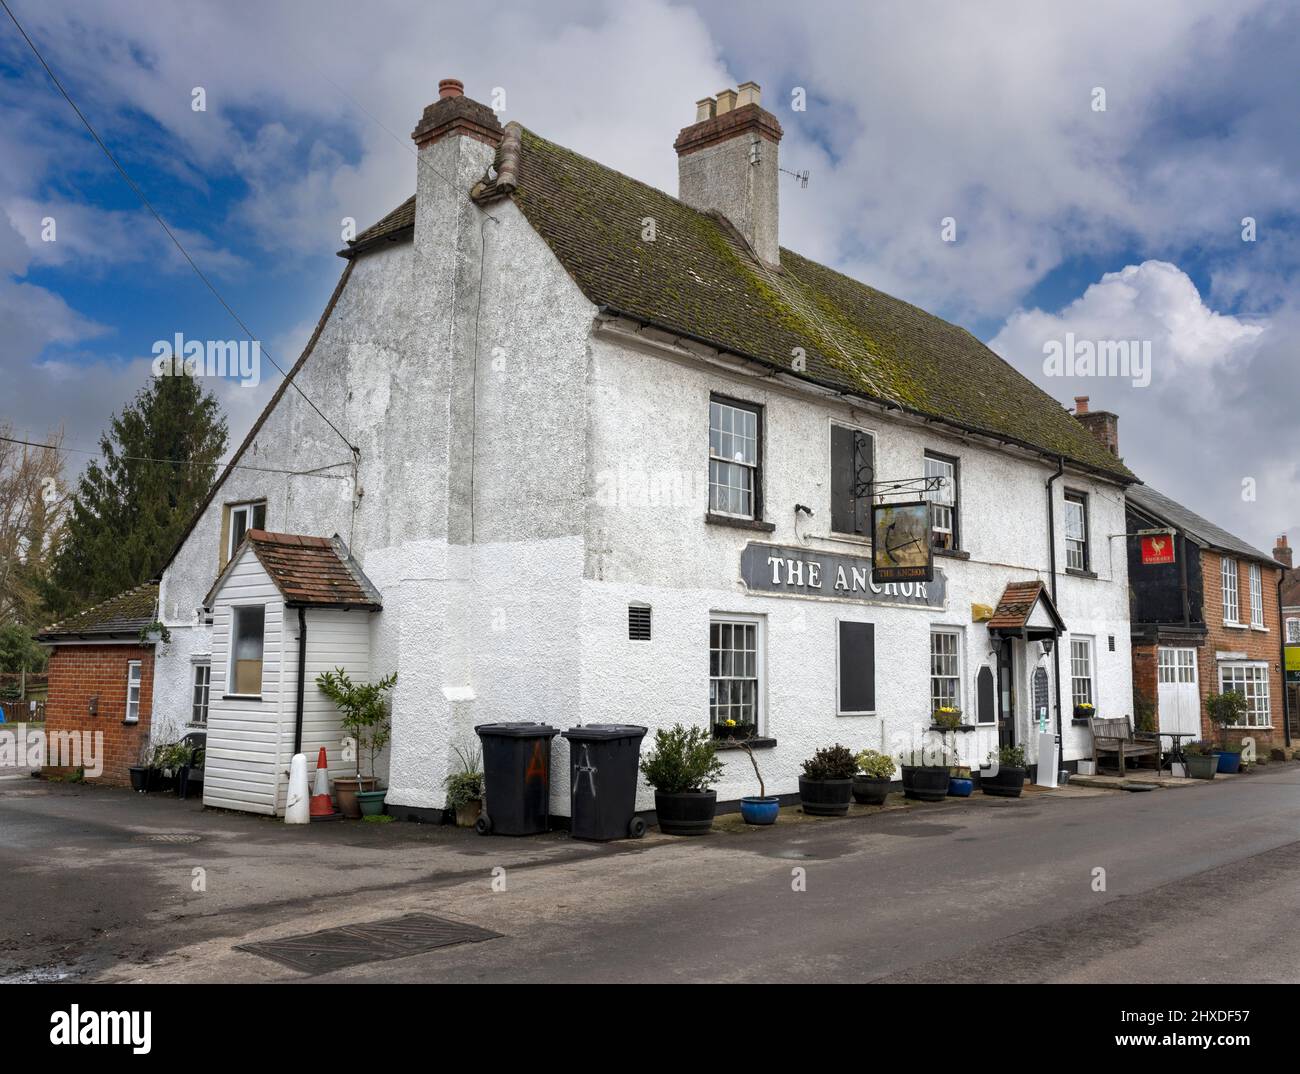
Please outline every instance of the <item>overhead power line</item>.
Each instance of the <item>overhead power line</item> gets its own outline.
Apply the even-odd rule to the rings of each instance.
[[[239,469],[296,476],[312,476],[335,479],[347,479],[344,475],[323,474],[318,471],[335,467],[352,465],[349,459],[308,470],[296,470],[240,464],[232,465],[230,469]],[[0,441],[35,448],[102,457],[106,457],[104,452],[67,447],[61,444],[43,443],[0,435]],[[200,460],[192,459],[172,459],[135,455],[122,455],[116,457],[124,461],[135,461],[177,465],[208,465]]]
[[[205,286],[250,339],[257,337],[204,273],[166,222],[108,147],[65,88],[10,8],[6,0],[0,0],[1,5],[48,76],[100,148],[141,202],[154,218]],[[307,403],[344,442],[356,457],[361,453],[275,360],[263,346],[261,352]]]

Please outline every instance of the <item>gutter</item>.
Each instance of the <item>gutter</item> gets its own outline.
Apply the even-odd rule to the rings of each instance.
[[[607,304],[599,304],[597,308],[597,317],[604,316],[622,318],[685,340],[705,346],[720,354],[731,354],[742,359],[793,377],[797,380],[812,384],[843,397],[856,397],[888,410],[892,409],[929,422],[936,422],[967,433],[1018,447],[1043,459],[1054,462],[1065,458],[1061,454],[1048,451],[1039,446],[1004,433],[971,425],[949,418],[932,415],[890,399],[878,398],[862,392],[854,392],[805,374],[795,375],[789,370],[769,360],[741,352],[719,347],[716,342],[640,315],[627,312]],[[1072,462],[1087,472],[1123,485],[1143,484],[1136,476],[1126,475],[1071,458]]]
[[[1059,606],[1057,594],[1057,570],[1055,550],[1055,532],[1053,484],[1064,475],[1064,456],[1057,455],[1057,470],[1046,481],[1049,554],[1050,585],[1053,604],[1059,613]],[[1057,642],[1053,647],[1054,680],[1058,754],[1057,759],[1057,774],[1063,767],[1063,734],[1061,700],[1060,653],[1059,634]],[[1039,762],[1041,768],[1041,757]]]
[[[305,685],[307,641],[306,608],[301,606],[297,609],[299,629],[298,650],[297,689],[295,724],[295,734],[293,755],[301,753],[304,717]]]

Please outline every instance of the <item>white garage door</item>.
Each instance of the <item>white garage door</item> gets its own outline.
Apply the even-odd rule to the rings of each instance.
[[[1159,727],[1162,732],[1187,732],[1199,736],[1201,728],[1199,686],[1197,669],[1196,648],[1160,647],[1158,651],[1158,689]]]

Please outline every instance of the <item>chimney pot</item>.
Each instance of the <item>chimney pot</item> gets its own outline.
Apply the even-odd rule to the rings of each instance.
[[[1089,396],[1075,396],[1075,411],[1076,415],[1087,414],[1089,411]]]
[[[696,102],[696,122],[702,122],[714,118],[716,102],[713,97],[707,97]]]
[[[739,84],[738,89],[736,107],[742,107],[752,104],[761,106],[761,90],[758,84],[752,81],[747,81]]]
[[[717,94],[715,115],[722,115],[733,110],[735,106],[738,95],[736,91],[729,89],[725,89]]]
[[[439,81],[439,98],[458,97],[463,96],[464,88],[463,82],[459,80],[450,78]]]

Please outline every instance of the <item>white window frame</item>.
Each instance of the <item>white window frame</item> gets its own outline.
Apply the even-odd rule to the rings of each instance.
[[[192,662],[191,691],[191,709],[190,726],[206,728],[210,706],[211,686],[211,659],[197,659]],[[199,671],[206,671],[205,682],[199,683]],[[202,690],[202,702],[198,701]],[[202,714],[200,718],[197,714],[200,710]]]
[[[140,713],[143,676],[141,660],[128,661],[127,668],[127,685],[124,723],[138,723]]]
[[[709,490],[708,511],[713,514],[751,520],[760,520],[763,411],[762,405],[716,396],[709,399]],[[732,419],[733,428],[729,433],[714,425],[714,407],[719,408],[719,419],[723,410],[751,417],[754,421],[753,452],[752,462],[736,456],[734,450],[731,457],[714,448],[715,431],[721,436],[735,437],[734,415]],[[748,492],[749,512],[725,510],[716,505],[715,490],[744,490],[734,484],[715,481],[715,468],[726,468],[729,477],[731,467],[739,467],[748,474],[749,486]],[[742,442],[751,439],[742,432]]]
[[[739,680],[755,682],[754,719],[755,735],[762,736],[766,731],[765,707],[766,703],[765,674],[765,618],[761,616],[714,611],[710,613],[709,622],[708,653],[711,661],[713,651],[712,642],[712,627],[724,625],[754,627],[755,676],[714,675],[711,663],[708,668],[710,690],[706,712],[710,731],[715,725],[712,696],[714,682]]]
[[[1160,646],[1157,654],[1158,684],[1196,684],[1198,680],[1194,649],[1183,647]]]
[[[1086,493],[1068,489],[1064,493],[1064,509],[1066,568],[1084,572],[1089,571],[1088,524],[1088,497]]]
[[[1290,616],[1285,619],[1285,644],[1290,645],[1300,645],[1300,617]]]
[[[1238,560],[1224,555],[1221,559],[1221,585],[1224,625],[1241,626],[1239,594],[1239,573]]]
[[[1262,573],[1260,564],[1251,562],[1249,572],[1250,626],[1256,629],[1265,629],[1263,596]]]
[[[964,652],[964,635],[961,628],[932,625],[930,629],[929,658],[930,662],[929,671],[930,698],[932,715],[941,706],[937,703],[935,687],[937,680],[950,681],[954,682],[954,697],[948,703],[962,711],[964,722],[966,714],[963,702],[965,665]],[[954,673],[935,673],[935,658],[955,656],[956,668]],[[954,653],[935,653],[935,639],[940,636],[952,638]]]
[[[225,696],[260,700],[262,696],[262,685],[265,675],[266,647],[266,606],[261,604],[231,606],[230,612],[229,651],[227,658],[227,676],[225,686]],[[239,612],[250,611],[255,609],[260,610],[263,618],[262,637],[262,674],[259,680],[259,690],[255,693],[241,693],[236,690],[236,665]]]
[[[1070,635],[1069,641],[1071,712],[1080,704],[1086,702],[1094,706],[1094,711],[1098,711],[1097,706],[1096,675],[1096,646],[1094,637],[1082,635]],[[1083,650],[1082,660],[1087,663],[1080,675],[1080,657],[1076,651],[1076,645],[1082,646]],[[1079,690],[1079,683],[1086,683],[1086,698]]]
[[[1230,688],[1229,673],[1243,672],[1240,685],[1244,688],[1235,692],[1244,693],[1251,705],[1242,722],[1234,726],[1255,729],[1271,729],[1271,687],[1268,662],[1264,661],[1229,661],[1218,664],[1219,691],[1224,693]],[[1257,688],[1253,692],[1249,689],[1252,684]],[[1256,722],[1262,718],[1263,722]]]
[[[227,505],[228,519],[228,537],[226,553],[226,562],[232,559],[236,550],[249,530],[257,527],[252,525],[254,510],[260,506],[263,510],[263,525],[265,525],[266,499],[258,499]],[[245,516],[244,534],[237,541],[235,520],[238,515]]]
[[[959,460],[939,452],[926,451],[923,458],[924,475],[927,479],[942,478],[939,487],[925,492],[924,497],[930,504],[930,542],[933,547],[955,550],[959,549],[959,499],[958,480]],[[935,533],[947,535],[947,544],[935,543]]]

